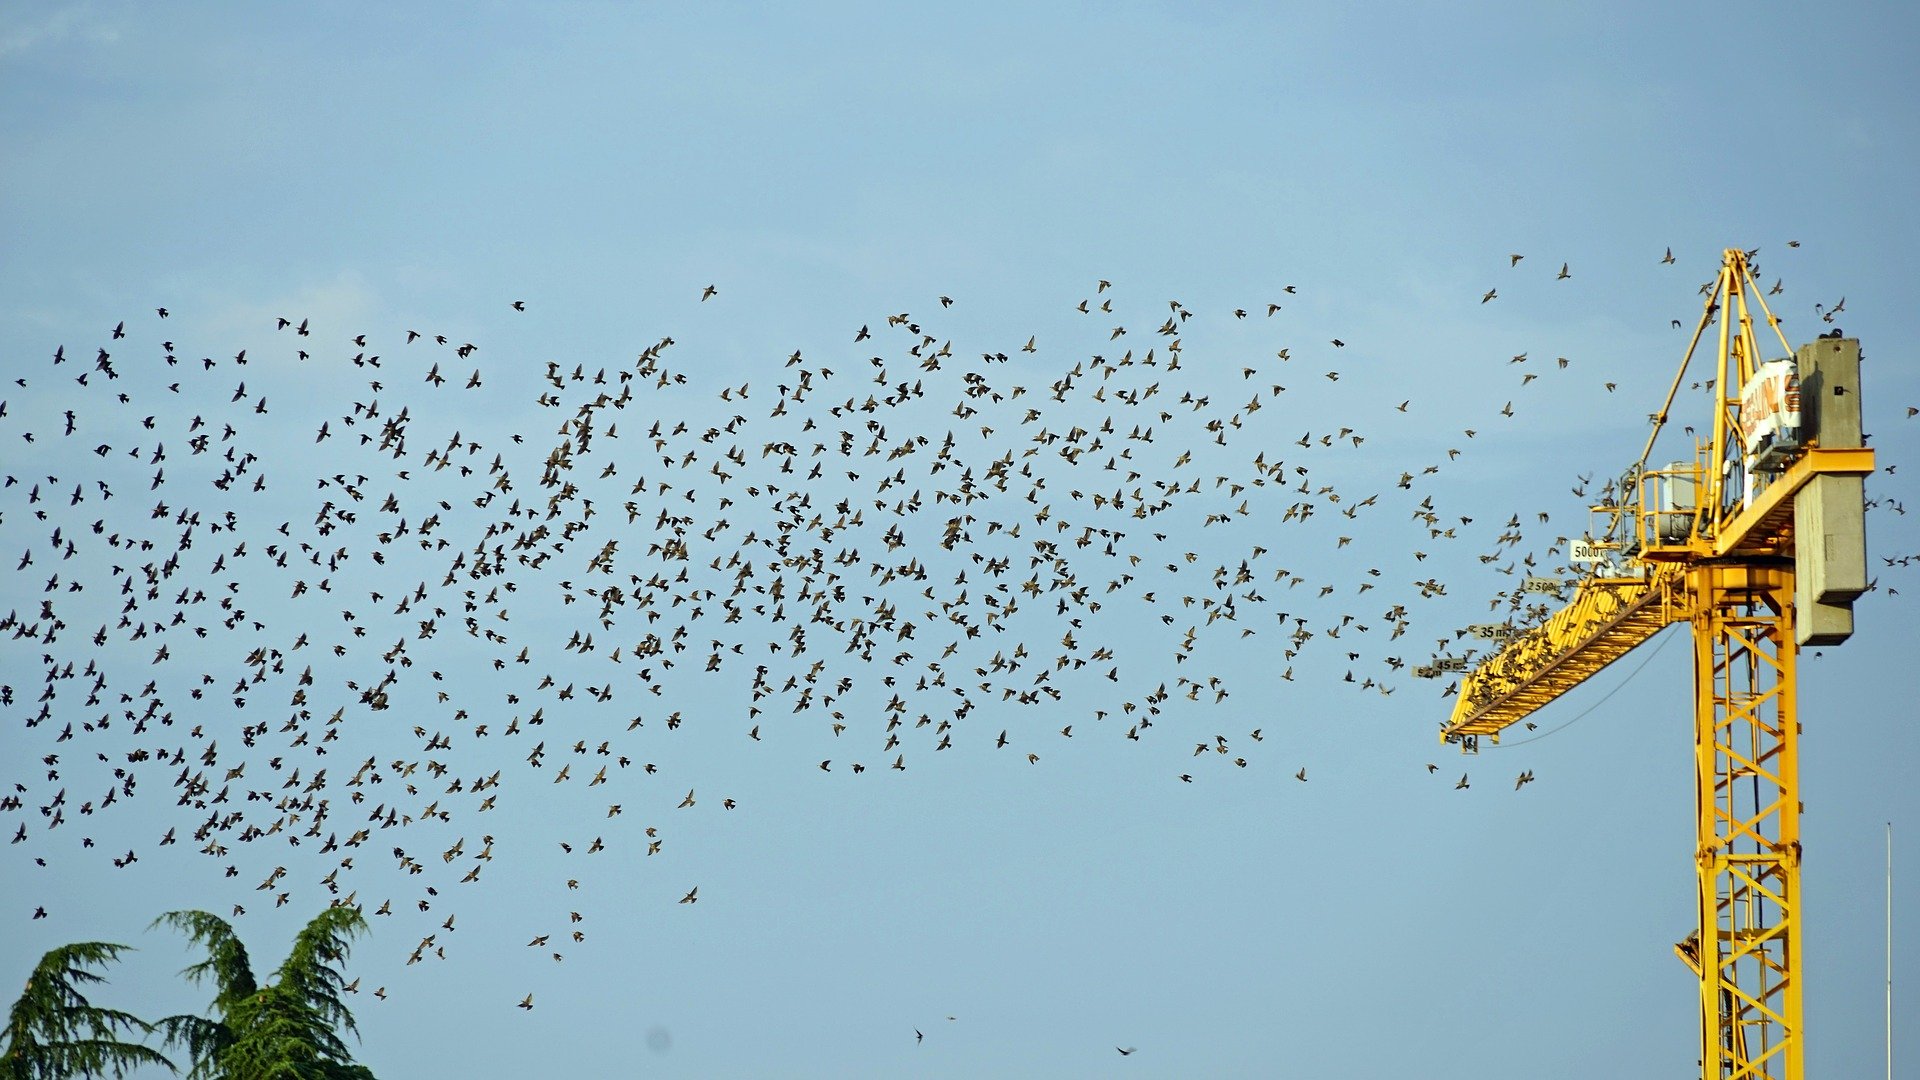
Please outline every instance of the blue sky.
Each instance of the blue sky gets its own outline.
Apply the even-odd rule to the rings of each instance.
[[[1695,1055],[1694,983],[1669,950],[1692,919],[1688,649],[1675,628],[1538,717],[1545,738],[1463,759],[1432,736],[1452,702],[1405,672],[1512,583],[1499,567],[1584,525],[1577,475],[1613,475],[1635,459],[1723,248],[1755,248],[1792,342],[1825,330],[1815,303],[1864,344],[1866,424],[1885,470],[1869,480],[1871,592],[1852,642],[1801,664],[1809,1068],[1865,1076],[1881,1068],[1884,827],[1894,822],[1896,866],[1912,865],[1912,625],[1920,531],[1907,517],[1920,402],[1913,328],[1914,17],[1894,4],[1675,12],[1664,6],[988,6],[934,13],[885,6],[415,5],[332,9],[5,4],[0,22],[0,448],[0,549],[38,558],[0,588],[0,610],[37,611],[57,568],[77,627],[118,617],[116,558],[91,532],[146,534],[150,499],[243,510],[238,535],[201,533],[185,565],[217,597],[212,558],[230,548],[243,630],[174,640],[162,666],[150,640],[0,641],[0,744],[30,838],[0,852],[0,971],[73,939],[139,945],[102,996],[152,1014],[200,1005],[172,976],[189,954],[146,922],[172,907],[230,912],[264,968],[318,905],[340,855],[266,836],[214,858],[157,839],[205,816],[175,805],[174,769],[143,765],[138,795],[50,830],[34,810],[62,787],[91,800],[136,739],[121,725],[53,743],[85,695],[63,688],[51,724],[31,727],[49,652],[111,670],[115,694],[157,677],[177,723],[150,734],[268,781],[326,766],[342,835],[366,816],[340,786],[370,756],[385,779],[367,801],[451,814],[377,832],[335,883],[393,911],[355,953],[362,1059],[382,1075],[1571,1077],[1686,1074]],[[608,539],[643,580],[659,512],[732,525],[702,556],[777,518],[742,485],[797,487],[766,441],[871,441],[876,414],[828,409],[876,393],[872,357],[928,396],[884,411],[887,445],[925,434],[922,454],[808,482],[819,509],[861,495],[866,517],[820,547],[859,549],[846,589],[910,608],[969,570],[974,612],[992,586],[964,549],[944,551],[926,456],[952,430],[977,472],[1036,433],[1169,412],[1139,472],[1230,479],[1102,547],[1061,553],[1101,606],[1072,628],[1044,594],[952,655],[950,685],[907,693],[954,635],[936,619],[865,660],[821,626],[805,659],[767,650],[789,627],[623,610],[608,628],[559,598]],[[506,665],[461,626],[459,584],[432,639],[392,602],[449,556],[372,542],[385,494],[470,547],[491,519],[471,506],[499,453],[529,506],[556,427],[591,390],[668,335],[681,386],[647,383],[572,473],[599,513],[562,554],[511,575]],[[1123,524],[1082,500],[1110,482],[1049,454],[1026,459],[1048,483],[971,504],[975,545],[1025,580],[1041,503],[1077,524]],[[263,491],[220,491],[188,449],[192,417],[234,426]],[[651,692],[605,650],[688,624],[688,657]],[[1206,622],[1209,570],[1248,558],[1265,584],[1232,623]],[[369,401],[413,417],[405,461],[377,455],[342,419]],[[280,730],[297,667],[312,663],[313,739],[345,707],[325,761]],[[494,811],[388,767],[398,760],[502,777]],[[261,555],[281,521],[321,551],[352,544],[344,570],[273,568]],[[867,571],[894,520],[929,582],[879,584]],[[1059,700],[1002,698],[1060,655],[1114,654],[1058,675]],[[914,516],[872,507],[875,482],[898,468],[928,499]],[[1311,470],[1310,492],[1247,485],[1256,453]],[[779,684],[820,659],[826,690],[750,699],[755,662]],[[288,650],[242,711],[228,701],[254,646]],[[1158,346],[1157,358],[1049,397],[1067,370]],[[129,402],[71,380],[100,347],[113,352]],[[686,421],[694,469],[661,464],[647,429]],[[824,386],[782,418],[768,412],[798,367]],[[356,703],[410,641],[388,711]],[[532,673],[619,690],[608,703],[530,686]],[[1132,414],[1090,397],[1098,382],[1159,394]],[[898,313],[953,350],[927,372]],[[944,752],[929,726],[984,680]],[[1159,683],[1174,692],[1141,740],[1123,737]],[[475,475],[425,464],[458,430]],[[323,540],[312,522],[329,499],[362,515]],[[602,740],[634,763],[587,790]],[[1003,395],[952,415],[965,372]],[[1436,540],[1408,512],[1426,497],[1458,534]],[[1169,300],[1182,306],[1180,370],[1164,366]],[[115,500],[63,506],[81,478],[111,483]],[[892,696],[909,700],[899,749],[881,750]],[[92,545],[49,568],[52,524]],[[487,834],[497,853],[477,882],[458,882]],[[1483,563],[1513,513],[1528,540]],[[152,442],[167,443],[166,484],[148,495]],[[24,494],[45,474],[53,501],[42,523]],[[587,628],[602,639],[592,658],[560,647]],[[288,904],[254,887],[281,865]],[[1407,605],[1406,636],[1388,641],[1390,605]],[[747,648],[698,671],[714,640]],[[1285,658],[1294,616],[1316,636]],[[1224,446],[1201,422],[1238,416]]]

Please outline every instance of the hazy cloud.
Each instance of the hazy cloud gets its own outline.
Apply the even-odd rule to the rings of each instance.
[[[94,45],[110,44],[118,40],[120,35],[118,28],[107,23],[90,4],[79,4],[48,12],[36,19],[28,18],[16,22],[0,31],[0,56],[14,56],[42,47],[73,41]]]

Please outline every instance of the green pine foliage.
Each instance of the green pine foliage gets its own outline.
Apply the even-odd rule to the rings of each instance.
[[[353,938],[368,931],[366,920],[356,908],[334,907],[322,911],[296,935],[291,952],[263,986],[256,977],[246,948],[226,921],[203,911],[171,911],[154,922],[179,931],[205,950],[205,958],[182,971],[194,984],[212,983],[211,1016],[175,1015],[150,1023],[130,1013],[94,1005],[82,990],[106,981],[96,969],[116,961],[129,946],[97,942],[72,943],[48,952],[33,971],[0,1032],[0,1080],[87,1080],[98,1077],[121,1078],[146,1065],[177,1072],[180,1068],[158,1050],[126,1037],[159,1034],[165,1045],[186,1050],[188,1080],[376,1080],[371,1070],[355,1063],[341,1033],[359,1034],[343,996],[347,984],[341,972]]]
[[[105,977],[93,970],[111,963],[131,947],[112,943],[84,942],[62,946],[46,953],[28,979],[22,995],[11,1008],[5,1030],[0,1032],[0,1080],[67,1080],[71,1078],[122,1077],[140,1066],[155,1065],[172,1070],[174,1064],[157,1050],[121,1037],[135,1032],[144,1037],[154,1026],[126,1012],[93,1005],[81,988],[105,982]]]
[[[340,1032],[359,1033],[342,996],[347,982],[340,970],[350,951],[351,939],[367,931],[365,917],[353,907],[331,907],[321,912],[297,934],[291,952],[264,987],[257,982],[246,950],[226,921],[203,911],[174,911],[161,916],[155,924],[175,928],[206,949],[207,957],[182,972],[194,983],[213,982],[212,1017],[170,1016],[156,1024],[169,1046],[184,1046],[190,1058],[189,1080],[375,1080],[370,1070],[355,1064]]]

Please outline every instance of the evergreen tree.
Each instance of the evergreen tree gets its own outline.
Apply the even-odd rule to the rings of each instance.
[[[85,942],[62,946],[46,953],[29,977],[23,993],[10,1010],[5,1030],[0,1032],[0,1080],[62,1080],[108,1076],[122,1077],[141,1065],[156,1065],[173,1070],[172,1062],[155,1049],[121,1038],[122,1033],[148,1034],[155,1027],[129,1013],[93,1005],[80,988],[105,982],[105,977],[90,969],[114,962],[129,946],[99,942]]]
[[[155,921],[181,931],[207,950],[207,958],[182,971],[195,984],[211,980],[215,990],[211,1018],[173,1015],[158,1022],[168,1044],[184,1046],[190,1056],[189,1080],[375,1080],[371,1070],[354,1063],[339,1031],[359,1033],[342,996],[346,983],[338,967],[348,956],[351,939],[367,930],[365,918],[354,908],[330,907],[311,920],[296,936],[292,951],[264,987],[257,982],[247,951],[226,921],[203,911],[171,911]]]

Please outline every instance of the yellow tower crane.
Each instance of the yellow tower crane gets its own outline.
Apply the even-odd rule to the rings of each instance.
[[[1800,884],[1801,853],[1796,656],[1802,646],[1840,644],[1852,634],[1852,601],[1867,588],[1863,480],[1875,467],[1860,427],[1859,343],[1836,330],[1793,350],[1767,307],[1744,251],[1729,249],[1640,460],[1605,491],[1586,538],[1572,543],[1571,562],[1588,565],[1566,606],[1533,624],[1479,627],[1498,647],[1464,677],[1442,740],[1472,752],[1673,623],[1690,622],[1693,644],[1698,927],[1674,948],[1699,980],[1702,1076],[1708,1080],[1801,1080],[1804,1074]],[[1706,382],[1714,401],[1710,434],[1695,445],[1694,460],[1649,468],[1647,463],[1696,350],[1710,330],[1718,333],[1718,362]],[[1762,363],[1755,316],[1762,317],[1786,357]],[[1535,591],[1558,592],[1558,581],[1529,581]]]

